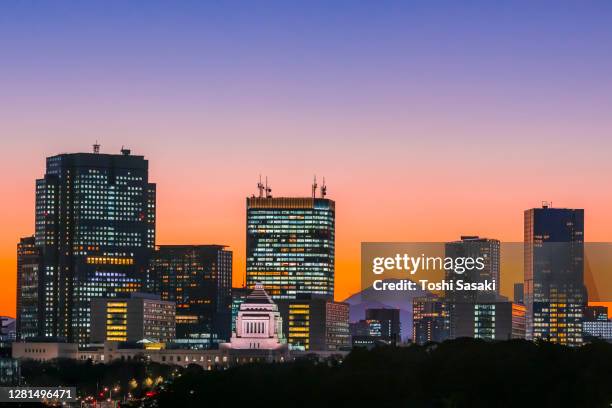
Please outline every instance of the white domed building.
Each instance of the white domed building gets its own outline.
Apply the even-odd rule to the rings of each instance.
[[[236,320],[236,327],[232,335],[230,342],[221,344],[221,348],[228,348],[234,350],[276,350],[281,351],[287,349],[287,345],[282,332],[282,319],[278,307],[264,289],[262,285],[258,283],[240,306]]]

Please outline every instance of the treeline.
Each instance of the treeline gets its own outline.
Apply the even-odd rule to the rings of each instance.
[[[70,359],[59,359],[49,362],[39,362],[28,360],[22,362],[21,373],[23,381],[22,386],[65,386],[76,387],[80,396],[93,396],[100,400],[100,392],[104,393],[104,399],[110,395],[110,390],[113,389],[112,395],[114,398],[126,396],[130,394],[136,397],[143,395],[147,392],[154,389],[160,384],[173,378],[174,374],[181,371],[178,367],[147,362],[143,360],[123,361],[114,361],[109,364],[94,364],[90,361],[78,361]],[[105,392],[106,387],[109,391]]]
[[[282,364],[254,364],[235,367],[228,370],[206,372],[192,366],[158,395],[155,405],[162,407],[199,407],[217,403],[221,406],[312,407],[451,407],[455,408],[468,407],[609,407],[612,402],[612,343],[594,343],[575,349],[547,343],[535,343],[524,341],[488,342],[469,339],[459,339],[438,344],[404,347],[381,347],[371,350],[355,349],[342,361],[318,361],[311,359]]]

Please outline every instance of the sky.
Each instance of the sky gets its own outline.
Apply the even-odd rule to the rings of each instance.
[[[361,241],[448,241],[463,235],[480,235],[508,241],[522,241],[523,210],[551,200],[554,206],[585,208],[586,241],[612,241],[612,190],[610,186],[612,139],[612,3],[608,1],[556,2],[410,2],[366,1],[300,2],[26,1],[0,1],[0,190],[3,194],[0,215],[0,314],[15,315],[16,242],[34,231],[34,182],[44,174],[45,157],[64,152],[88,151],[97,140],[105,153],[118,153],[122,145],[150,160],[150,180],[158,184],[157,244],[226,243],[234,252],[234,284],[240,287],[244,278],[245,236],[245,197],[255,193],[259,174],[267,175],[275,196],[309,195],[313,175],[326,178],[329,198],[336,200],[336,298],[340,300],[359,290],[359,253]]]

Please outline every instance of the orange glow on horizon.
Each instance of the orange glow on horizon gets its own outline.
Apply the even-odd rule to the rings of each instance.
[[[399,160],[379,161],[364,167],[344,155],[340,166],[332,157],[322,157],[320,162],[331,163],[323,169],[329,189],[327,197],[336,201],[336,260],[335,299],[343,300],[360,290],[360,242],[444,242],[458,239],[462,235],[476,235],[512,242],[523,241],[523,209],[540,206],[539,197],[556,198],[554,206],[585,209],[585,238],[589,241],[611,242],[612,227],[612,191],[598,188],[595,180],[602,177],[599,167],[592,167],[590,177],[579,177],[572,172],[532,177],[530,167],[511,174],[507,166],[495,173],[479,173],[478,177],[466,178],[460,183],[453,183],[458,164],[449,158],[446,168],[436,167],[416,178]],[[150,181],[157,183],[157,244],[226,244],[234,253],[233,284],[238,287],[243,285],[245,278],[245,198],[256,191],[257,173],[252,177],[245,176],[260,168],[259,158],[240,155],[229,165],[224,162],[220,150],[206,156],[208,161],[197,160],[197,152],[181,151],[190,167],[177,167],[174,161],[181,154],[161,152],[153,146],[150,154],[144,153],[150,164]],[[17,171],[4,170],[4,174],[14,175],[1,179],[0,186],[11,197],[0,212],[0,274],[3,283],[0,289],[0,314],[14,316],[16,292],[16,246],[20,237],[31,235],[34,229],[34,180],[44,174],[44,157],[51,154],[41,150],[18,164]],[[296,166],[282,158],[270,166],[275,196],[306,196],[310,193],[311,167],[309,153],[294,159]],[[223,169],[222,175],[201,180],[192,175],[208,174],[214,168]],[[481,165],[461,164],[469,174],[478,173]],[[376,191],[365,190],[364,186],[376,186]],[[284,153],[277,156],[283,158],[288,155]]]

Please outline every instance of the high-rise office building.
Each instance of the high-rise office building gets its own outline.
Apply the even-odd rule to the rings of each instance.
[[[151,263],[150,278],[152,282],[149,286],[165,300],[176,302],[176,317],[177,342],[196,348],[209,348],[220,342],[229,340],[231,334],[232,274],[232,252],[222,245],[162,245],[157,247]]]
[[[247,210],[247,255],[246,263],[247,287],[252,288],[260,281],[273,299],[294,299],[301,294],[312,294],[333,297],[334,289],[335,202],[329,199],[315,197],[316,187],[315,183],[312,197],[271,197],[266,186],[266,196],[263,196],[263,186],[260,187],[260,196],[247,198],[246,204]],[[325,197],[324,186],[320,196]]]
[[[45,177],[36,181],[36,222],[35,241],[41,252],[43,262],[41,277],[42,334],[47,337],[64,338],[68,341],[82,344],[89,340],[91,300],[98,297],[113,297],[119,293],[137,291],[142,287],[155,241],[155,185],[148,181],[148,161],[142,156],[131,155],[130,150],[122,149],[120,154],[101,154],[97,144],[93,153],[62,154],[47,158]]]
[[[175,340],[175,314],[176,308],[174,302],[160,300],[160,296],[151,294],[133,292],[128,295],[114,298],[97,298],[92,300],[91,309],[91,340],[94,344],[108,341],[133,342],[147,341],[158,343],[165,343]]]
[[[42,269],[42,261],[40,249],[35,245],[35,236],[21,238],[17,248],[17,288],[16,319],[17,335],[19,339],[24,339],[42,336],[43,320],[42,310],[45,306],[41,302],[43,298],[41,291],[43,285],[39,285],[43,278],[40,276]]]
[[[296,299],[278,301],[279,310],[283,319],[283,329],[290,349],[304,351],[332,351],[342,349],[350,345],[349,319],[349,304],[341,302],[334,302],[328,296],[312,295],[301,295]]]
[[[535,208],[524,211],[524,266],[525,304],[527,308],[527,338],[532,339],[544,339],[566,345],[578,345],[582,343],[582,329],[583,311],[587,301],[587,295],[584,283],[584,209],[572,209],[550,208],[546,203],[540,208]]]
[[[474,283],[495,282],[495,291],[450,291],[446,293],[447,300],[458,302],[495,301],[499,295],[499,290],[501,282],[500,275],[500,241],[495,239],[481,238],[477,236],[461,236],[461,240],[452,242],[446,243],[445,248],[445,256],[453,259],[460,258],[471,258],[475,260],[481,258],[484,265],[482,269],[474,268],[460,272],[453,270],[446,270],[445,274],[447,281],[461,280],[465,282]]]

